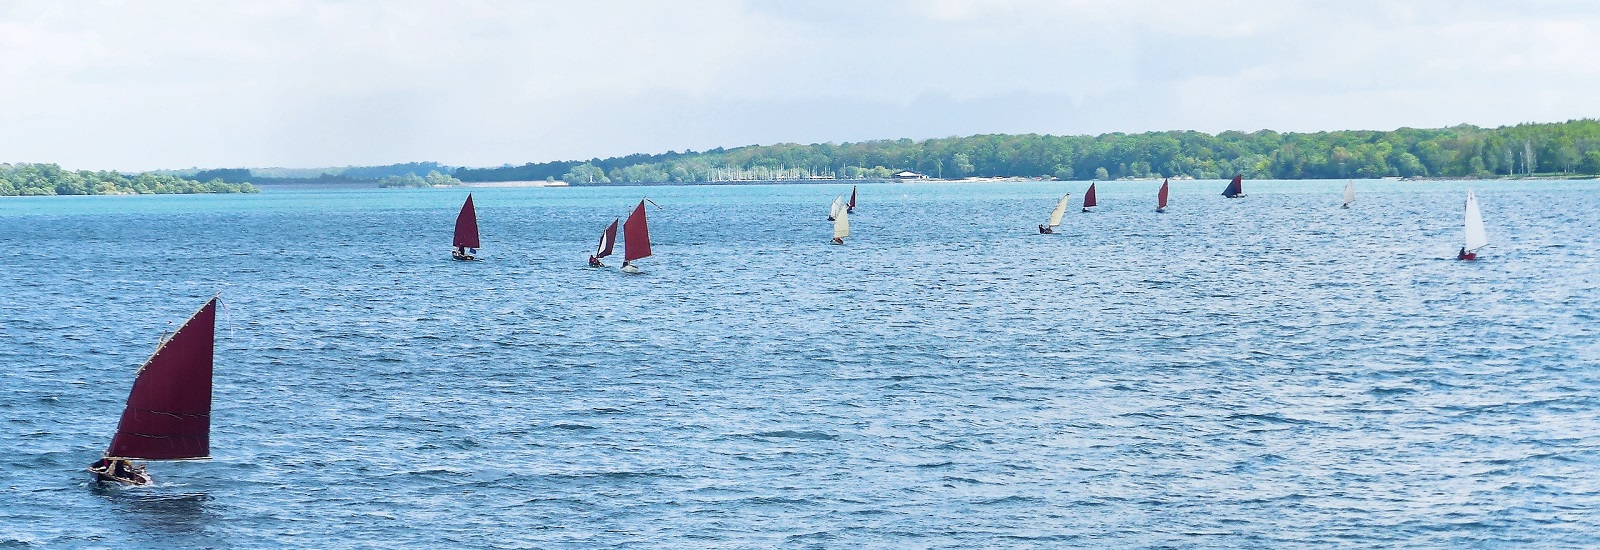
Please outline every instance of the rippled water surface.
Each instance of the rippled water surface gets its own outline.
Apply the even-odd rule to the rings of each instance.
[[[465,190],[283,190],[248,196],[6,198],[0,205],[0,546],[224,547],[287,546],[938,546],[1419,547],[1600,545],[1600,217],[1591,182],[1476,182],[1493,244],[1478,263],[1454,262],[1466,182],[1360,182],[1354,208],[1336,207],[1344,182],[1247,182],[1247,199],[1220,198],[1223,182],[1175,182],[1170,213],[1151,212],[1156,182],[1101,182],[1099,212],[1071,213],[1057,236],[1035,234],[1060,192],[1083,193],[1084,183],[864,184],[848,245],[830,247],[826,207],[842,185],[476,189],[485,262],[450,262],[448,236]],[[211,461],[151,464],[154,488],[96,489],[81,471],[108,443],[136,368],[162,336],[215,292],[221,292]],[[655,251],[638,277],[583,267],[600,229],[644,196],[649,195]]]

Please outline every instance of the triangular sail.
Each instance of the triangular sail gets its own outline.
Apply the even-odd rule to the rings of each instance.
[[[212,390],[213,352],[217,298],[213,297],[158,347],[138,372],[116,431],[105,453],[108,457],[144,460],[206,459],[209,455],[209,432]]]
[[[453,243],[454,247],[475,248],[480,248],[479,234],[474,205],[470,192],[458,215],[455,228]]]
[[[1050,215],[1048,226],[1053,227],[1061,225],[1065,213],[1068,207],[1070,198],[1070,193],[1063,195]]]
[[[1090,187],[1085,194],[1083,204],[1083,208],[1095,207],[1097,205],[1095,184],[1092,182]]]
[[[1480,248],[1488,245],[1488,238],[1478,203],[1472,191],[1468,189],[1465,206],[1465,228],[1464,232],[1465,238],[1464,248],[1469,252],[1473,252]]]
[[[1223,196],[1230,198],[1234,198],[1243,195],[1242,188],[1242,175],[1236,175],[1231,181],[1230,183],[1223,193]]]
[[[844,210],[839,213],[834,222],[834,230],[833,237],[841,239],[850,235],[849,231],[848,210]]]
[[[1353,180],[1347,180],[1347,185],[1344,190],[1343,195],[1343,204],[1347,206],[1355,201],[1355,191],[1353,185]]]
[[[844,202],[842,195],[837,195],[830,207],[829,221],[835,220],[838,216],[840,211],[847,209]]]
[[[849,199],[846,210],[853,213],[853,211],[856,206],[856,201],[857,195],[856,188],[854,185],[852,188],[852,192]]]
[[[595,256],[596,259],[604,258],[612,254],[620,219],[613,221],[603,232]]]
[[[1164,210],[1167,206],[1169,191],[1169,185],[1168,180],[1164,179],[1163,184],[1158,192],[1158,210]]]
[[[651,247],[646,218],[645,201],[641,200],[637,207],[629,216],[623,224],[624,240],[624,260],[629,262],[651,256]]]

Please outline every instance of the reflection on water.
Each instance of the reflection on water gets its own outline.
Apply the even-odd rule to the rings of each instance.
[[[160,488],[131,488],[91,483],[94,492],[110,505],[107,519],[116,523],[145,541],[163,547],[187,547],[214,546],[219,543],[212,524],[219,518],[210,508],[213,497],[204,492],[168,494],[159,493]]]

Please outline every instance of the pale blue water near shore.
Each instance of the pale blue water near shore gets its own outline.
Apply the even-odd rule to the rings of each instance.
[[[1359,182],[1355,208],[1337,209],[1342,182],[1246,182],[1248,199],[1224,200],[1218,182],[1175,182],[1171,213],[1152,213],[1155,182],[1102,182],[1099,213],[1070,213],[1059,235],[1034,234],[1061,191],[1080,198],[1086,183],[864,185],[848,246],[827,246],[826,205],[844,185],[476,189],[486,262],[448,261],[449,228],[466,190],[277,190],[251,196],[61,197],[0,200],[0,546],[27,547],[667,546],[968,547],[976,546],[1355,547],[1600,546],[1600,212],[1593,182],[1475,182],[1493,243],[1479,263],[1455,262],[1465,182]],[[219,290],[226,304],[219,321],[212,461],[154,464],[155,488],[94,489],[80,470],[107,444],[135,369],[165,331]],[[648,194],[656,254],[635,277],[582,267],[600,229]]]

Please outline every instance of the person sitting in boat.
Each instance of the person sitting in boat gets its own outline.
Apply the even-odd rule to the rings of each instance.
[[[596,256],[591,254],[588,259],[588,263],[590,267],[595,268],[606,267]]]
[[[103,458],[89,466],[89,471],[107,479],[125,483],[142,484],[148,484],[150,479],[143,466],[134,466],[128,460]]]
[[[1463,247],[1458,251],[1458,260],[1475,260],[1476,258],[1475,253],[1469,252]]]
[[[1039,224],[1038,229],[1040,234],[1053,234],[1053,229],[1043,224]]]
[[[452,253],[453,258],[459,260],[474,260],[473,256],[467,253],[465,247],[455,247]]]

